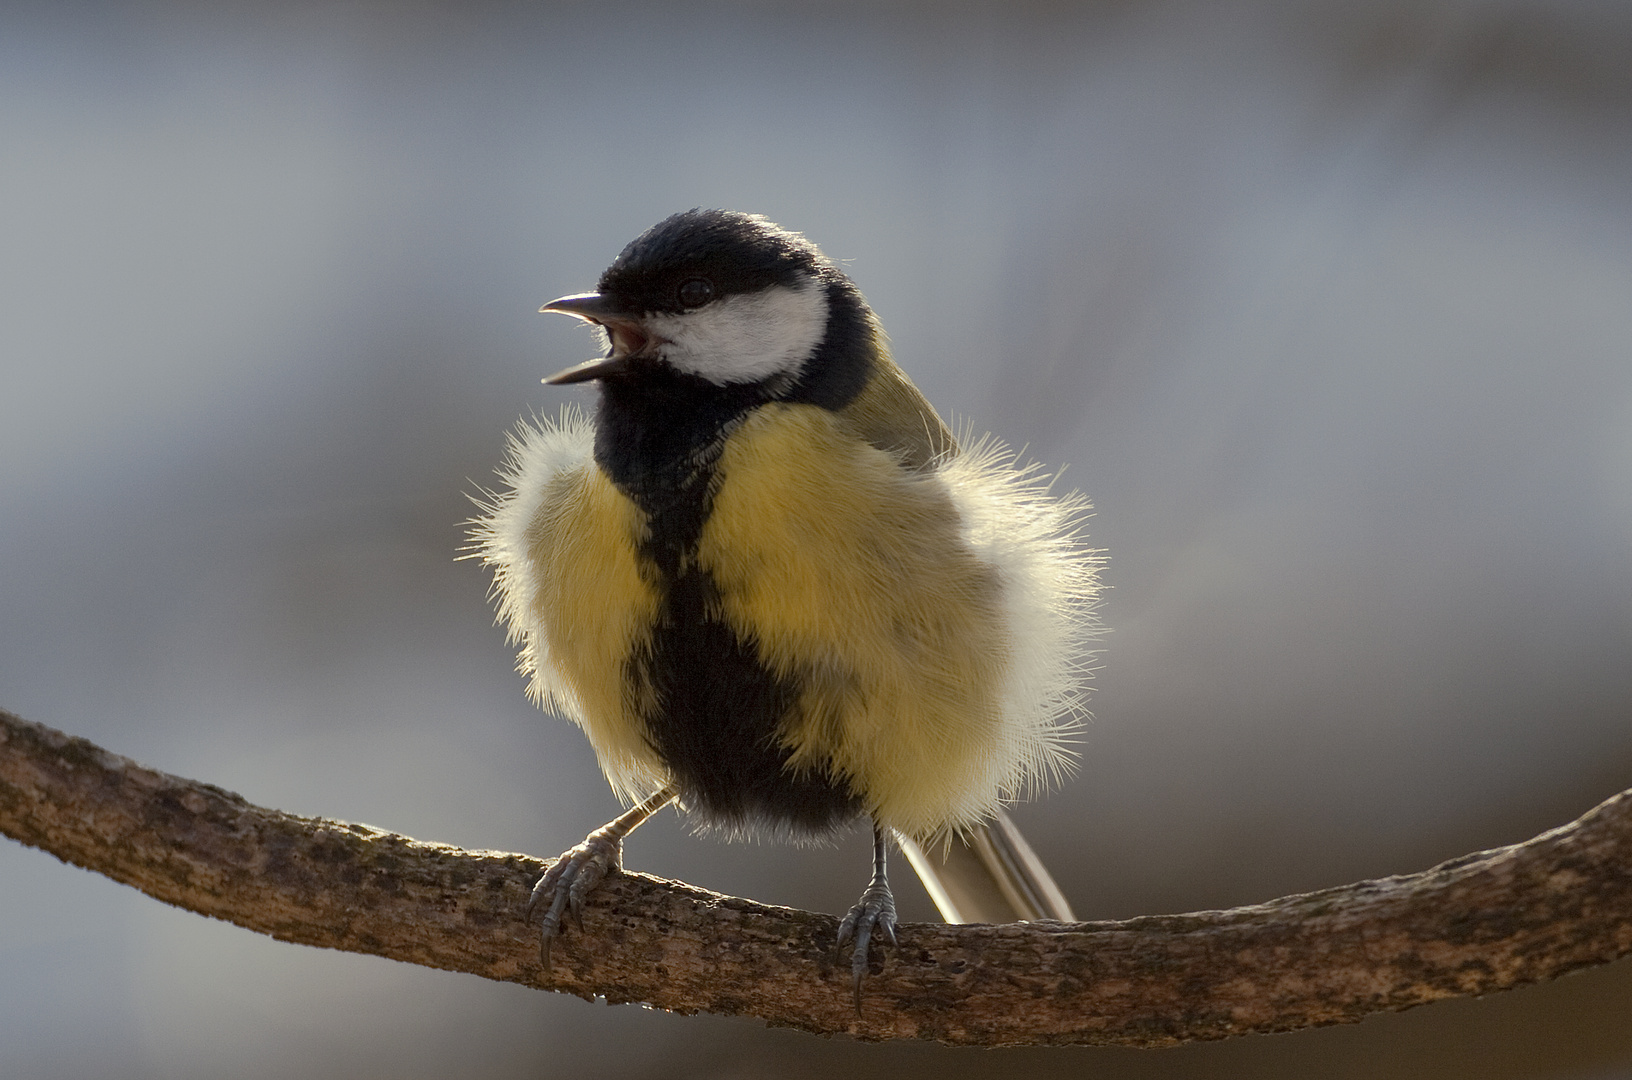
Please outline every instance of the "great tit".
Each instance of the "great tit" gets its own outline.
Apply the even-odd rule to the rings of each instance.
[[[545,379],[548,384],[598,383],[593,419],[569,407],[556,423],[522,424],[474,536],[534,699],[583,728],[613,789],[636,805],[557,860],[535,886],[528,914],[542,917],[543,955],[602,877],[621,868],[622,838],[668,802],[724,833],[819,838],[866,818],[874,831],[874,876],[839,928],[839,947],[854,939],[850,966],[857,1008],[873,936],[895,942],[896,914],[885,868],[890,837],[902,846],[949,922],[1073,917],[1067,902],[1000,806],[1069,770],[1067,737],[1081,716],[1099,556],[1082,545],[1083,499],[1051,494],[1048,479],[988,439],[964,447],[891,357],[880,324],[853,282],[810,241],[757,215],[695,209],[669,217],[628,244],[590,292],[554,299],[540,310],[577,317],[604,332],[606,354]]]

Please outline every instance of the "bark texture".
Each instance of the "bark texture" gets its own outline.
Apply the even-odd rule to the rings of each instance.
[[[460,850],[342,821],[303,818],[259,807],[217,787],[152,770],[86,742],[0,711],[0,832],[177,906],[293,942],[364,953],[617,1002],[644,1002],[667,1010],[756,1016],[772,1024],[872,1039],[915,1038],[974,1045],[1107,1044],[1150,1046],[1339,1023],[1450,997],[1492,993],[1613,960],[1632,950],[1632,791],[1613,797],[1575,822],[1518,845],[1464,856],[1417,874],[1369,881],[1230,910],[1079,924],[902,925],[900,949],[876,962],[857,1018],[832,916],[763,905],[633,873],[610,877],[591,898],[583,922],[554,947],[552,980],[542,975],[536,931],[520,915],[545,861],[521,854]]]

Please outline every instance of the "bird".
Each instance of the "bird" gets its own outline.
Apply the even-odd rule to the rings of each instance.
[[[582,728],[610,785],[632,808],[551,863],[530,894],[527,916],[540,922],[542,963],[599,882],[622,869],[622,840],[657,811],[674,802],[704,830],[819,841],[862,822],[873,829],[873,876],[838,928],[837,948],[850,947],[851,985],[858,1014],[873,942],[897,943],[897,914],[887,866],[891,843],[902,849],[948,922],[1074,919],[1068,902],[1003,808],[1072,771],[1091,665],[1100,553],[1084,546],[1088,503],[990,438],[958,438],[894,360],[880,322],[848,274],[802,234],[739,211],[696,209],[671,215],[626,245],[595,287],[542,305],[598,328],[604,353],[542,380],[556,386],[595,384],[593,414],[569,404],[558,419],[523,421],[470,532],[533,699]]]

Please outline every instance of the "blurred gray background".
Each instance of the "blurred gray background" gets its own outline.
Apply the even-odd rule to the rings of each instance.
[[[1106,653],[1079,777],[1018,815],[1086,918],[1222,907],[1426,866],[1566,822],[1632,780],[1632,9],[1614,2],[757,4],[6,4],[0,31],[0,706],[290,812],[348,818],[459,845],[555,854],[616,810],[581,735],[528,705],[475,564],[454,562],[469,493],[490,479],[507,427],[584,395],[545,390],[539,377],[590,355],[583,330],[533,313],[542,300],[587,287],[624,243],[663,215],[696,205],[748,209],[806,232],[851,271],[884,319],[904,365],[941,410],[1026,447],[1095,499],[1094,540],[1109,550]],[[673,1017],[284,944],[180,911],[0,840],[0,1077],[771,1077],[1632,1077],[1632,967],[1622,963],[1545,986],[1331,1029],[1166,1050],[971,1051],[819,1040],[734,1019]],[[631,866],[768,901],[841,912],[866,877],[865,838],[817,851],[697,839],[669,814],[630,841]],[[902,878],[907,917],[929,918],[929,902]]]

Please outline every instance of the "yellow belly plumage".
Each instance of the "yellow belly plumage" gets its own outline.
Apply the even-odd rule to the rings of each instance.
[[[1060,738],[1079,709],[1074,689],[1094,586],[1092,565],[1074,545],[1082,502],[1048,497],[1044,479],[1017,469],[997,447],[976,447],[919,472],[853,435],[841,414],[805,404],[772,404],[756,409],[730,434],[716,466],[717,486],[694,556],[718,588],[721,618],[756,649],[761,665],[800,688],[798,707],[779,732],[792,769],[816,769],[844,781],[879,821],[918,839],[974,824],[1020,788],[1059,771],[1070,760]],[[630,685],[630,657],[646,641],[661,605],[656,570],[638,555],[646,518],[593,464],[591,426],[571,413],[560,424],[523,428],[506,475],[515,492],[498,498],[476,533],[482,555],[493,567],[502,616],[523,645],[521,663],[536,695],[583,726],[613,787],[629,795],[643,794],[669,779],[644,732],[645,689]]]
[[[718,586],[725,620],[756,647],[763,665],[802,687],[798,713],[787,721],[781,739],[793,753],[789,765],[828,769],[845,778],[879,819],[918,836],[944,825],[971,788],[993,791],[987,772],[997,754],[1000,730],[996,693],[1011,645],[1003,631],[996,570],[981,563],[962,539],[958,511],[938,475],[905,471],[891,456],[846,434],[833,412],[806,405],[771,405],[752,414],[727,442],[718,467],[721,482],[698,547],[698,560]]]

